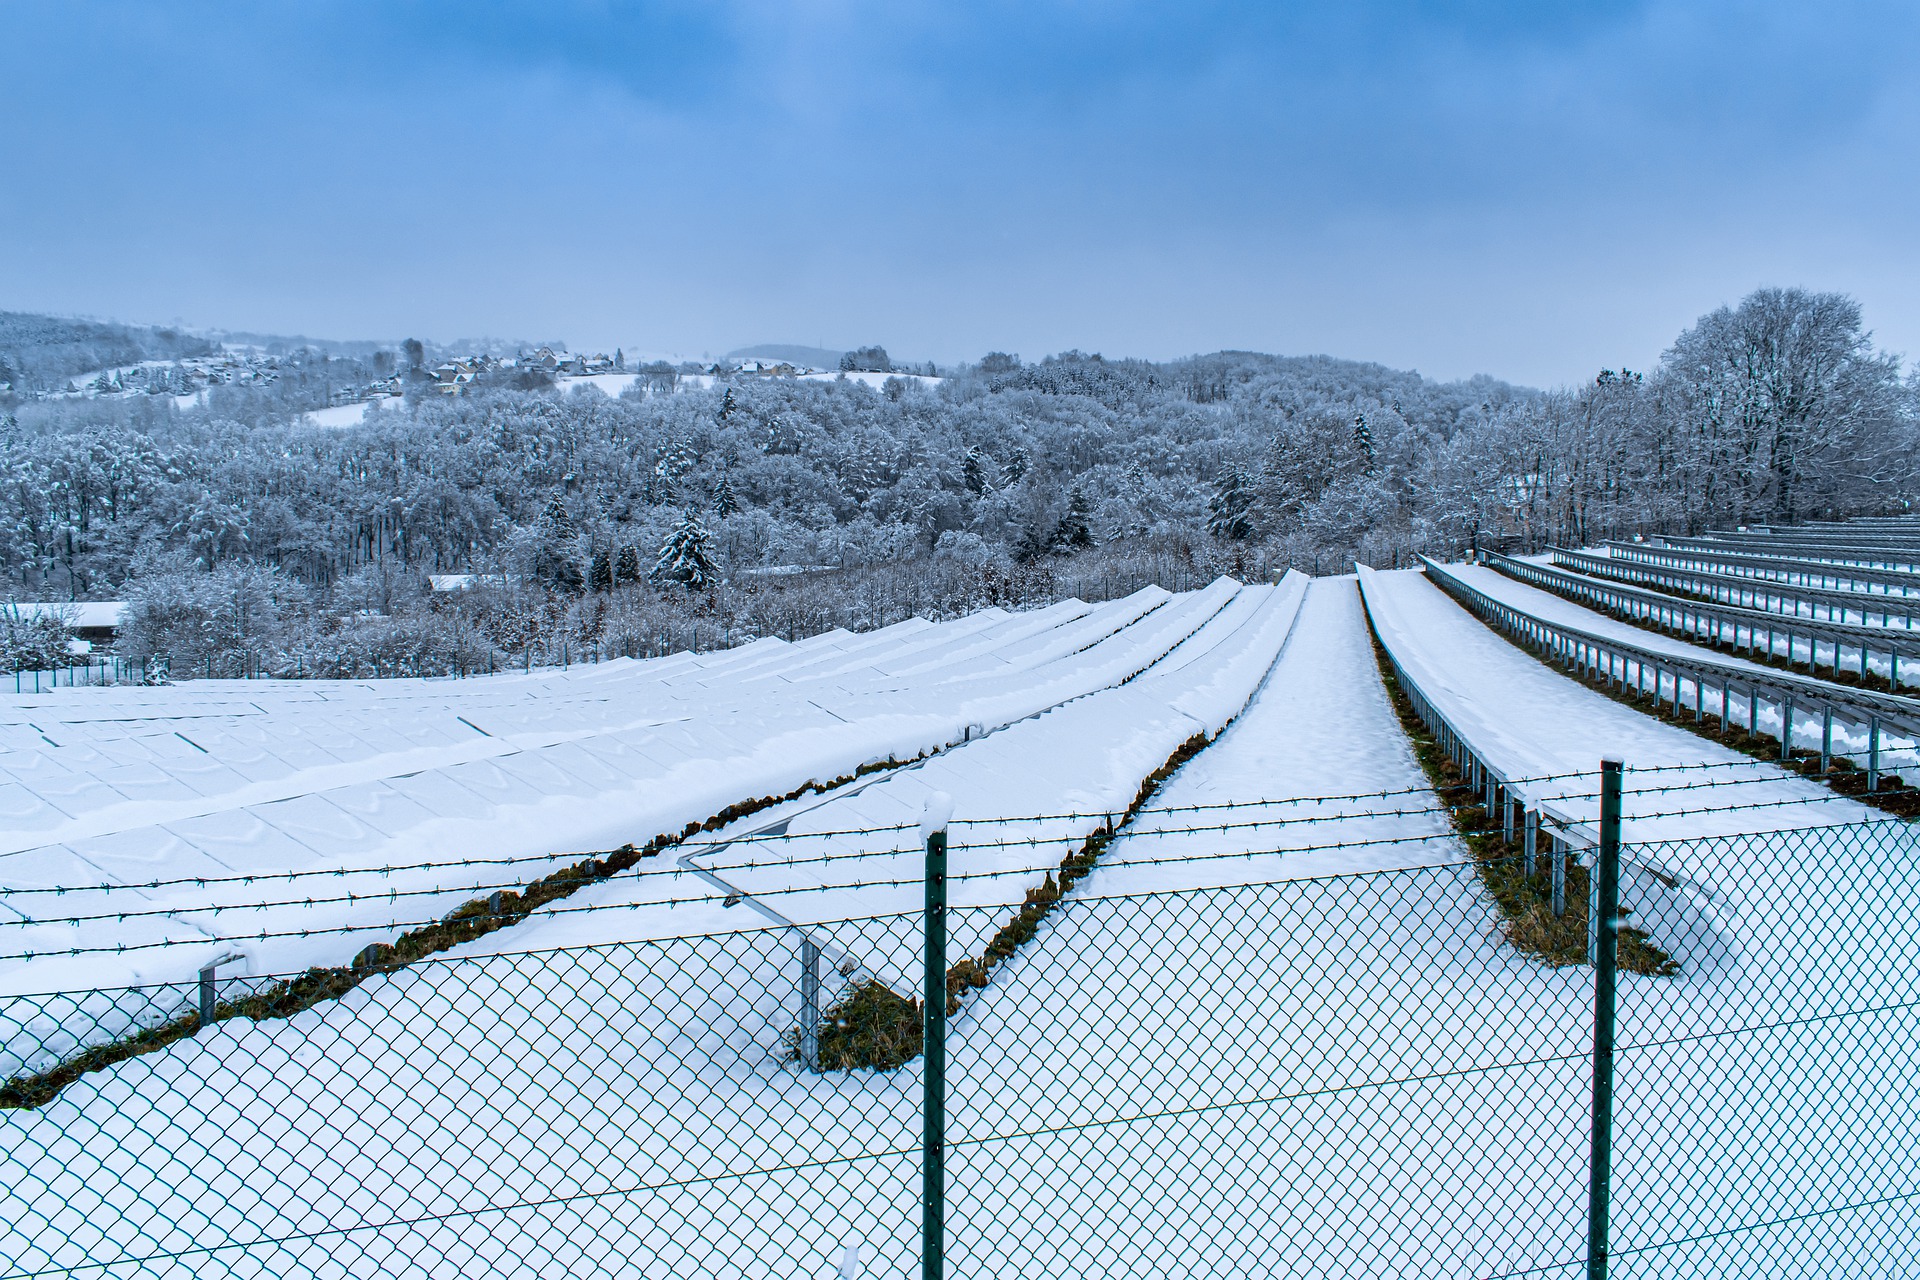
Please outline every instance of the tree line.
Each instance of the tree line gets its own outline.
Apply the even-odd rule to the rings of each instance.
[[[1364,362],[1229,352],[1159,363],[1068,352],[1033,363],[996,352],[933,383],[738,377],[677,394],[645,380],[620,397],[494,384],[455,398],[426,392],[352,430],[321,431],[261,408],[122,401],[21,401],[1,423],[0,565],[19,599],[145,598],[164,587],[181,621],[149,626],[147,644],[236,655],[247,646],[219,616],[269,618],[292,670],[327,667],[321,653],[404,651],[418,670],[466,668],[554,651],[626,652],[705,625],[712,641],[1050,598],[1071,580],[1076,594],[1204,570],[1344,572],[1355,559],[1389,567],[1491,541],[1514,547],[1903,509],[1915,487],[1916,383],[1870,341],[1857,303],[1840,295],[1770,288],[1700,318],[1649,371],[1604,370],[1583,386],[1540,392],[1482,377],[1446,383]],[[471,575],[463,592],[429,592],[426,575]]]

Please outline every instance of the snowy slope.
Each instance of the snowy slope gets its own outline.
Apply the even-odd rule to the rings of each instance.
[[[807,1075],[780,1053],[796,1016],[793,930],[750,931],[735,907],[720,936],[424,962],[285,1020],[223,1022],[178,1045],[88,1077],[42,1111],[9,1113],[0,1175],[0,1257],[12,1271],[55,1272],[86,1263],[159,1277],[289,1274],[348,1277],[829,1276],[851,1242],[871,1275],[908,1275],[916,1262],[920,1069]],[[1365,1273],[1439,1277],[1566,1269],[1581,1256],[1590,974],[1537,967],[1498,941],[1498,920],[1466,869],[1402,870],[1123,900],[1160,871],[1122,861],[1083,886],[952,1020],[949,1044],[949,1236],[954,1274],[1068,1277]],[[1830,1204],[1883,1197],[1920,1121],[1887,1057],[1911,1021],[1825,1018],[1851,992],[1892,1008],[1911,997],[1915,917],[1888,906],[1873,931],[1811,930],[1797,907],[1844,890],[1863,903],[1906,904],[1920,888],[1920,857],[1806,857],[1775,885],[1772,846],[1738,841],[1673,857],[1722,876],[1679,979],[1624,979],[1615,1220],[1620,1248],[1762,1220],[1790,1225],[1740,1233],[1732,1259],[1704,1253],[1673,1274],[1833,1275],[1794,1224]],[[840,798],[837,820],[915,806],[906,779],[940,766],[960,805],[1069,792],[1097,800],[1131,747],[1104,732],[1158,714],[1165,732],[1218,723],[1260,683],[1285,637],[1285,588],[1228,590],[1131,683],[1089,693]],[[1317,583],[1306,596],[1279,664],[1232,728],[1165,788],[1153,806],[1418,784],[1376,681],[1347,583]],[[1709,745],[1589,693],[1512,648],[1414,574],[1361,575],[1381,635],[1433,695],[1516,767],[1591,761],[1628,740],[1641,763]],[[917,916],[824,927],[876,970],[912,972]],[[1339,827],[1417,839],[1438,815],[1371,812]],[[981,936],[1005,911],[959,909],[955,936]],[[1720,1032],[1764,1021],[1767,1051]],[[1850,1073],[1837,1094],[1830,1072],[1777,1070],[1795,1058]],[[1285,854],[1263,871],[1298,875]]]

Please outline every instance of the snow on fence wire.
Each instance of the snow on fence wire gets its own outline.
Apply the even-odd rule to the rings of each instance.
[[[425,960],[376,974],[340,997],[293,1011],[238,989],[194,1038],[75,1081],[50,1102],[0,1114],[0,1276],[795,1276],[911,1274],[932,1253],[956,1276],[1478,1276],[1607,1274],[1903,1276],[1920,1247],[1920,1187],[1910,1149],[1920,1083],[1920,841],[1905,823],[1872,823],[1625,848],[1621,860],[1729,873],[1653,922],[1681,966],[1677,979],[1615,975],[1517,958],[1476,867],[1454,864],[1208,889],[1104,897],[1098,870],[1044,914],[1028,941],[982,985],[953,986],[929,937],[983,935],[1005,912],[968,907],[697,937]],[[145,1005],[156,1019],[200,994],[191,984],[0,999],[7,1034],[79,1018],[102,1002]],[[928,1025],[939,1033],[944,1087],[930,1091],[920,1065]],[[930,978],[873,1000],[870,973],[916,974],[929,956]]]
[[[1779,739],[1782,759],[1787,759],[1807,715],[1817,716],[1821,773],[1825,774],[1834,755],[1852,756],[1851,750],[1836,751],[1836,725],[1857,727],[1862,738],[1870,793],[1878,790],[1882,776],[1882,758],[1888,736],[1920,743],[1920,699],[1848,688],[1814,678],[1690,657],[1543,620],[1480,592],[1437,563],[1423,558],[1427,576],[1475,615],[1524,646],[1547,655],[1569,668],[1593,675],[1615,688],[1626,687],[1673,705],[1676,715],[1686,706],[1689,692],[1696,722],[1709,715],[1708,689],[1718,694],[1717,716],[1723,726],[1734,724],[1735,689],[1745,693],[1743,729]],[[1763,710],[1772,712],[1771,728],[1762,719]]]
[[[1823,606],[1828,621],[1851,622],[1850,614],[1858,613],[1866,626],[1870,612],[1880,614],[1889,629],[1897,617],[1911,630],[1916,612],[1920,612],[1920,597],[1902,603],[1902,597],[1795,585],[1737,575],[1649,565],[1610,556],[1553,547],[1549,550],[1555,565],[1592,576],[1631,583],[1649,584],[1678,592],[1686,592],[1736,605],[1798,617],[1802,605],[1807,606],[1807,616],[1816,616]]]
[[[1652,545],[1611,540],[1606,543],[1610,557],[1665,567],[1728,571],[1752,579],[1826,588],[1829,582],[1837,589],[1844,583],[1854,584],[1852,589],[1866,594],[1879,587],[1877,595],[1910,594],[1912,589],[1920,586],[1920,574],[1871,568],[1854,567],[1787,556],[1772,556],[1717,549],[1710,543],[1702,547]]]
[[[1483,561],[1510,577],[1569,598],[1700,637],[1712,644],[1728,644],[1770,658],[1785,656],[1790,663],[1801,660],[1796,638],[1805,637],[1808,666],[1819,663],[1821,642],[1828,646],[1825,664],[1841,671],[1844,652],[1851,649],[1857,658],[1859,676],[1868,675],[1871,655],[1876,649],[1886,656],[1889,685],[1899,687],[1901,660],[1920,651],[1913,637],[1885,628],[1788,617],[1761,610],[1682,599],[1661,592],[1602,581],[1492,552],[1482,552]],[[1780,656],[1777,644],[1784,638],[1787,653]]]

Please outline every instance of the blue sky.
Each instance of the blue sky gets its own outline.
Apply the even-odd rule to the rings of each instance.
[[[1541,385],[1580,380],[1603,365],[1646,366],[1694,316],[1766,283],[1852,292],[1884,347],[1919,357],[1920,7],[1909,3],[1528,3],[1356,0],[1346,3],[631,4],[602,2],[205,4],[0,0],[0,307],[341,337],[490,335],[696,354],[762,341],[886,345],[898,356],[952,360],[1002,348],[1032,357],[1065,348],[1164,357],[1226,347],[1375,359],[1445,377],[1480,372]]]

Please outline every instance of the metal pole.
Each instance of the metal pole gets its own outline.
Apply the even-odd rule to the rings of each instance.
[[[925,943],[923,1061],[923,1131],[922,1280],[942,1280],[944,1273],[944,1146],[946,979],[946,914],[947,835],[943,819],[939,829],[927,834],[925,876]]]
[[[818,1036],[821,1016],[819,997],[820,981],[820,951],[818,945],[803,930],[800,945],[800,997],[799,1048],[802,1067],[807,1071],[817,1073],[819,1069]]]
[[[1566,909],[1566,847],[1564,842],[1556,837],[1550,837],[1552,846],[1551,867],[1551,912],[1557,918],[1564,917]]]
[[[1869,743],[1868,792],[1877,792],[1880,769],[1880,739],[1879,720],[1877,716],[1870,716],[1869,721]]]
[[[1523,854],[1523,873],[1530,882],[1535,873],[1538,830],[1538,810],[1527,810],[1524,815]]]
[[[1783,698],[1781,709],[1782,718],[1780,760],[1784,764],[1791,760],[1791,746],[1793,730],[1793,703],[1791,697]]]
[[[198,997],[199,1007],[199,1025],[203,1029],[213,1023],[217,1009],[215,976],[217,969],[222,965],[242,958],[238,953],[227,953],[209,961],[200,968]]]
[[[1619,925],[1619,870],[1622,800],[1622,763],[1612,760],[1602,760],[1600,839],[1596,871],[1598,910],[1594,961],[1595,988],[1587,1273],[1588,1280],[1605,1280],[1608,1273],[1613,1069],[1615,1026],[1617,936]]]
[[[1823,776],[1828,773],[1830,765],[1833,719],[1831,705],[1823,707],[1822,724],[1822,737],[1820,761],[1820,771]]]

